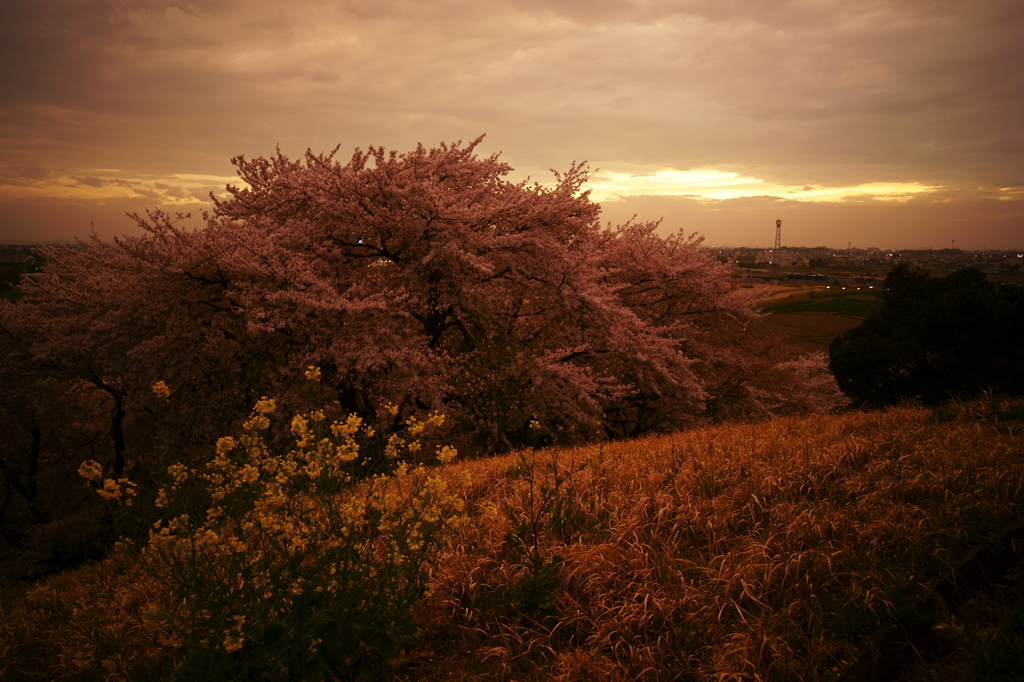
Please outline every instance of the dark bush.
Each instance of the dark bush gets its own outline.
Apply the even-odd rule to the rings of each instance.
[[[837,337],[830,346],[830,366],[843,392],[859,405],[890,405],[906,399],[917,399],[927,404],[939,404],[953,397],[972,397],[987,389],[1006,396],[1024,396],[1024,290],[1016,286],[991,284],[978,269],[961,269],[945,277],[933,278],[928,273],[900,264],[888,274],[880,298],[883,304],[863,324]]]

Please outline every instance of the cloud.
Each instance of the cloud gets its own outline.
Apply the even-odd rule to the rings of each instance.
[[[87,177],[83,178],[75,177],[71,178],[81,185],[92,187],[102,187],[111,181],[96,177]]]
[[[881,64],[869,64],[862,60],[858,60],[860,63],[850,70],[842,74],[839,81],[843,85],[864,85],[879,81],[885,80],[889,74],[889,68]]]
[[[682,171],[667,169],[645,174],[634,174],[626,172],[597,172],[586,185],[595,201],[614,201],[626,196],[648,195],[689,197],[705,200],[722,200],[749,197],[777,197],[801,201],[824,202],[836,202],[854,198],[866,198],[885,201],[906,201],[916,195],[932,193],[941,188],[916,182],[879,182],[837,187],[788,186],[768,182],[759,178],[741,176],[737,173],[706,169]]]
[[[28,199],[53,198],[57,199],[87,201],[128,201],[143,197],[152,200],[157,205],[199,208],[196,204],[208,204],[211,192],[223,197],[225,184],[244,185],[235,177],[198,174],[176,174],[165,176],[120,177],[121,169],[89,169],[95,172],[111,175],[64,176],[60,175],[31,181],[0,177],[0,200],[21,198]]]
[[[18,172],[20,176],[30,180],[40,180],[45,178],[50,175],[50,170],[43,166],[29,164],[16,166],[13,169]]]
[[[594,165],[640,176],[667,169],[719,169],[794,198],[829,191],[846,203],[868,196],[925,195],[918,187],[944,187],[948,192],[1024,185],[1024,50],[1024,5],[1010,0],[870,0],[861,3],[715,0],[510,0],[501,4],[451,0],[194,1],[7,0],[0,10],[0,91],[0,158],[12,168],[48,169],[45,174],[16,176],[0,169],[0,197],[45,196],[112,199],[133,195],[136,187],[170,200],[191,201],[232,181],[229,158],[272,154],[277,143],[288,155],[377,144],[400,150],[489,133],[480,152],[503,151],[520,178],[588,158]],[[216,182],[182,180],[189,175],[216,177]],[[101,179],[102,187],[73,180]]]

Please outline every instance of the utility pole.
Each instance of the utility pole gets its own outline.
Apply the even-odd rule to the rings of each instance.
[[[782,222],[780,217],[776,222],[776,229],[773,264],[773,269],[777,274],[781,274],[781,252],[780,248],[781,240],[781,226]]]

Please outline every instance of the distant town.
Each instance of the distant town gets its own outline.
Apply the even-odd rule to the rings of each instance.
[[[931,270],[954,270],[966,267],[976,267],[983,270],[1004,271],[1019,271],[1024,263],[1024,250],[962,250],[957,248],[901,250],[887,250],[874,247],[837,249],[823,246],[813,247],[793,247],[785,246],[780,249],[779,264],[782,268],[799,267],[891,267],[897,263],[907,263]],[[773,250],[763,248],[724,248],[710,247],[722,262],[731,262],[742,268],[765,268],[775,265]]]
[[[782,246],[776,259],[773,249],[745,247],[711,247],[706,248],[721,262],[733,265],[733,278],[742,280],[745,285],[775,282],[878,286],[892,267],[899,263],[908,263],[938,275],[967,267],[979,268],[993,282],[1024,285],[1024,250],[963,250],[958,248],[889,250],[875,247],[838,249],[826,246],[806,247]],[[0,290],[12,289],[22,274],[37,272],[43,261],[35,251],[39,244],[0,244]]]
[[[967,267],[977,268],[989,276],[990,280],[1007,283],[1024,284],[1024,249],[1012,250],[962,250],[957,248],[888,250],[874,247],[838,249],[824,246],[810,247],[781,246],[777,260],[772,249],[760,248],[725,248],[712,246],[708,248],[718,260],[734,266],[734,277],[804,279],[807,275],[848,280],[852,277],[867,280],[880,279],[897,263],[908,263],[938,275]]]

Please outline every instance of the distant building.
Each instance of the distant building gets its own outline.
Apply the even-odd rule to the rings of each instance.
[[[0,264],[7,265],[21,265],[34,263],[38,260],[35,256],[27,254],[14,254],[10,255],[6,255],[0,256]]]

